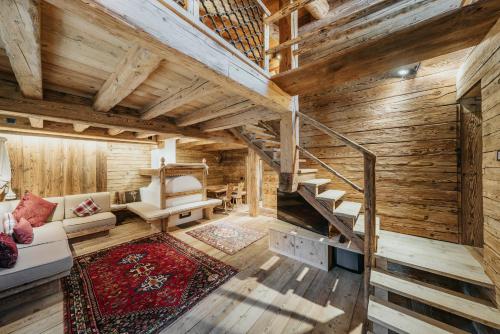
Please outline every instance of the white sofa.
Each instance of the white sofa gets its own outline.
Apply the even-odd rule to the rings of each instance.
[[[48,201],[58,204],[53,214],[43,226],[34,228],[34,241],[30,244],[17,244],[19,256],[13,268],[0,268],[0,298],[9,295],[9,291],[22,291],[24,286],[28,288],[48,282],[68,275],[73,264],[72,254],[68,244],[68,238],[110,229],[115,226],[116,218],[110,211],[110,194],[107,192],[73,195],[61,197],[44,198]],[[88,217],[77,217],[72,209],[90,196],[103,209],[98,213]],[[0,202],[0,212],[2,219],[5,213],[13,211],[20,201],[14,201]]]

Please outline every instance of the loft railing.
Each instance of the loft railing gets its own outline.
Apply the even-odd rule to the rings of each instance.
[[[376,224],[376,200],[375,177],[375,171],[376,155],[372,152],[341,134],[327,127],[321,123],[306,115],[297,111],[297,116],[303,121],[323,132],[331,137],[335,138],[359,152],[363,155],[364,165],[364,188],[360,187],[305,149],[297,145],[298,150],[313,160],[317,162],[328,171],[342,180],[358,191],[364,193],[364,229],[365,233],[364,238],[364,286],[365,298],[364,302],[365,310],[367,310],[370,292],[370,276],[371,268],[375,266],[375,259],[374,255],[377,249]]]
[[[268,71],[269,67],[269,56],[267,56],[265,51],[269,48],[269,26],[264,23],[265,18],[271,14],[261,0],[174,0],[175,3],[188,11],[195,20],[199,20],[210,29],[240,51],[243,55],[262,68]]]

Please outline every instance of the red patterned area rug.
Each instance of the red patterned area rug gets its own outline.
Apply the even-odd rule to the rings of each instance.
[[[260,239],[268,233],[247,228],[240,226],[236,223],[231,223],[224,221],[212,224],[208,224],[202,227],[187,232],[187,234],[216,248],[230,255],[232,255]]]
[[[75,258],[71,274],[63,280],[65,328],[65,333],[156,333],[168,326],[211,292],[237,273],[237,270],[197,250],[183,242],[167,234],[160,233]]]

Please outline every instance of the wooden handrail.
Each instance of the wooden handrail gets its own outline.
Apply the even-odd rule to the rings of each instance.
[[[341,179],[348,184],[353,188],[359,192],[363,193],[364,192],[363,188],[362,188],[354,183],[337,171],[325,163],[317,157],[307,150],[302,147],[298,145],[297,144],[297,149],[302,153],[319,164],[329,172],[337,177]]]
[[[306,115],[302,113],[297,111],[297,115],[302,118],[305,122],[310,124],[330,136],[338,139],[347,145],[355,149],[360,152],[373,158],[375,158],[375,154],[357,143],[349,139],[345,136],[327,127],[321,123]]]

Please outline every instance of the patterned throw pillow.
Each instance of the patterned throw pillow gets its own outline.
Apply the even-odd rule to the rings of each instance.
[[[33,228],[29,222],[25,218],[21,218],[21,219],[14,227],[13,236],[16,242],[22,244],[31,244],[33,241],[34,235]]]
[[[101,209],[93,200],[92,198],[88,198],[82,202],[77,206],[73,209],[73,211],[77,216],[81,217],[90,216],[99,212]]]
[[[52,203],[41,198],[29,192],[26,192],[18,205],[12,213],[15,219],[19,222],[22,217],[29,221],[32,227],[37,227],[41,226],[46,223],[48,218],[52,215],[57,205],[56,203]]]
[[[17,260],[18,255],[18,251],[17,246],[12,237],[4,233],[0,233],[0,268],[10,268],[14,266]]]

